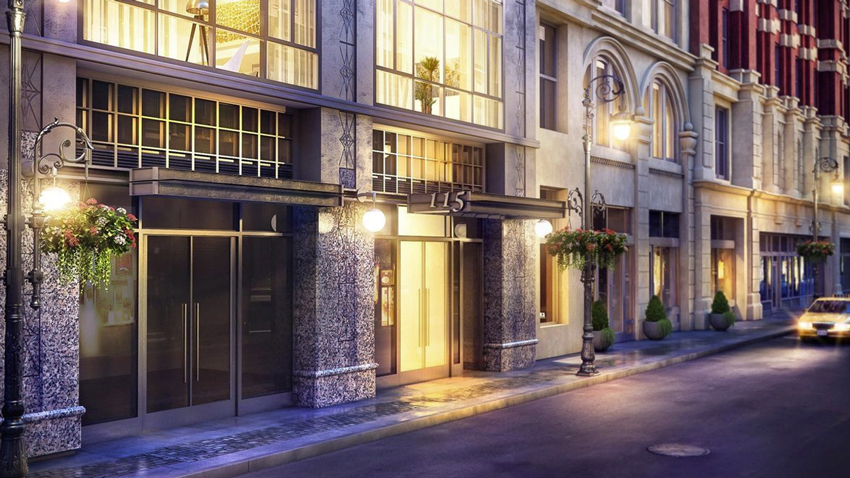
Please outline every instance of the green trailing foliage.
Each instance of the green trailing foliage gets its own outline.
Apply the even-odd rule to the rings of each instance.
[[[718,290],[715,295],[711,308],[711,314],[725,314],[731,310],[727,299],[724,293]]]
[[[603,345],[603,349],[607,349],[614,344],[616,340],[614,331],[610,327],[606,327],[601,330],[601,340]]]
[[[607,312],[605,306],[603,302],[598,300],[593,303],[592,310],[592,325],[594,331],[601,331],[609,327],[609,320]]]
[[[728,327],[730,327],[735,324],[736,318],[734,314],[731,310],[730,310],[726,311],[723,315]]]
[[[657,295],[653,295],[650,300],[646,309],[646,321],[653,322],[659,322],[663,320],[667,320],[666,313],[663,305]]]

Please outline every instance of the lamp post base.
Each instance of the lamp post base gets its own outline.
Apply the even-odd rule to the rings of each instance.
[[[25,446],[23,438],[23,423],[8,426],[15,429],[5,431],[0,449],[0,476],[11,478],[21,478],[27,476],[28,472],[28,464],[26,458]]]

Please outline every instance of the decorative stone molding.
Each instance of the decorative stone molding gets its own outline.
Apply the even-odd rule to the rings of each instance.
[[[684,174],[670,171],[666,171],[650,167],[649,169],[649,173],[655,175],[664,177],[668,177],[678,179],[684,178]]]
[[[623,161],[593,156],[591,158],[591,163],[600,164],[617,168],[623,169],[634,170],[636,166],[632,163],[628,163]]]

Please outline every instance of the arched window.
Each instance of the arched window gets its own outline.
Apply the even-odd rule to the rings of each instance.
[[[625,141],[617,140],[611,132],[610,123],[613,116],[619,112],[621,107],[625,108],[625,92],[618,100],[607,102],[599,101],[596,94],[603,80],[596,80],[591,86],[591,100],[596,106],[594,115],[593,134],[594,144],[619,149],[625,149]],[[599,57],[593,61],[584,78],[584,87],[586,88],[591,79],[606,75],[614,75],[622,80],[623,76],[613,66],[609,60]],[[609,78],[609,84],[614,87]]]
[[[654,121],[651,145],[652,156],[656,158],[676,162],[678,158],[677,149],[678,122],[675,114],[670,89],[662,82],[656,79],[648,91],[646,100],[647,110]]]

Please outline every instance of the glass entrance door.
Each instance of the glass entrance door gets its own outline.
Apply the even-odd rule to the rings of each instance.
[[[399,322],[400,332],[399,349],[401,373],[439,368],[438,373],[443,372],[448,373],[448,330],[447,261],[447,244],[442,242],[401,241],[400,245],[400,273]]]
[[[222,402],[232,415],[233,385],[231,342],[232,333],[233,237],[148,236],[147,241],[146,360],[145,409],[147,414]]]

